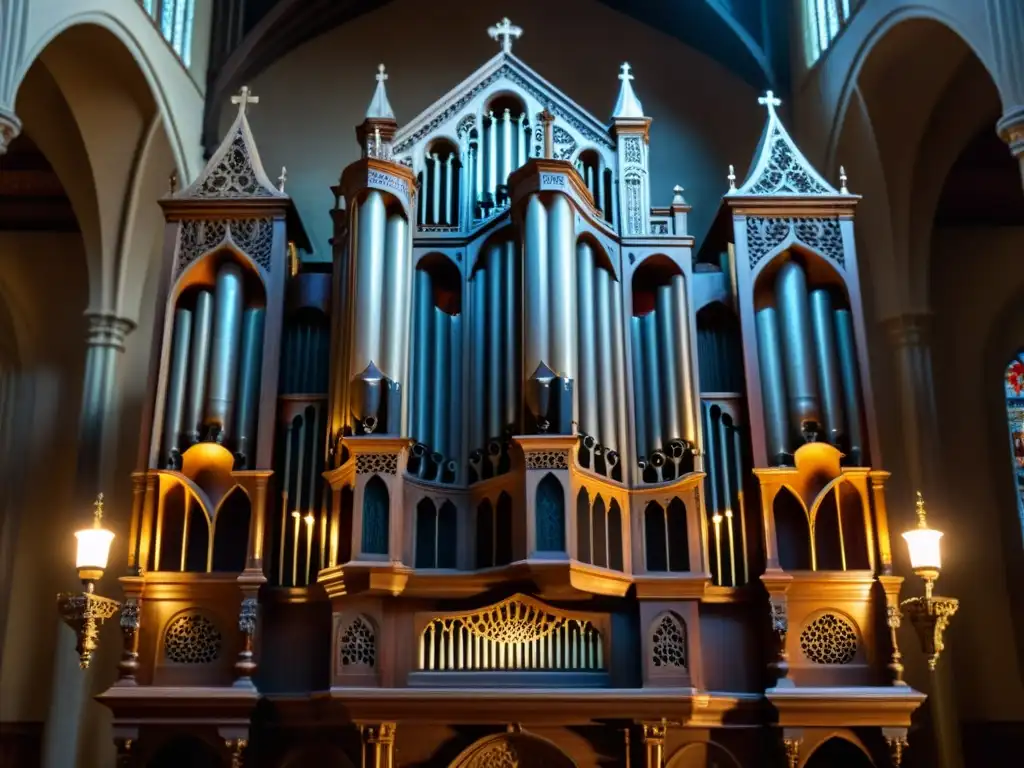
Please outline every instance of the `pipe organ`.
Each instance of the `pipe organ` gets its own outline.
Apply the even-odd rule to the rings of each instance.
[[[876,591],[893,616],[901,581],[892,571],[882,469],[875,432],[853,228],[857,196],[833,188],[810,166],[781,124],[769,92],[765,133],[747,181],[724,194],[720,223],[696,250],[682,186],[662,208],[649,203],[650,124],[624,64],[610,127],[586,112],[511,53],[520,30],[505,19],[489,31],[502,50],[436,104],[400,127],[388,98],[383,64],[363,123],[355,129],[361,152],[334,187],[332,259],[298,264],[295,248],[309,248],[291,199],[265,176],[246,116],[254,98],[243,88],[236,122],[198,180],[165,200],[169,251],[160,298],[166,314],[154,340],[153,405],[135,483],[130,574],[122,580],[139,620],[126,619],[122,678],[147,689],[128,698],[119,685],[104,694],[118,724],[145,738],[168,722],[159,705],[135,712],[136,703],[173,689],[177,707],[243,740],[259,697],[282,714],[267,742],[304,739],[289,723],[348,729],[377,766],[394,765],[396,742],[410,755],[453,754],[436,714],[497,729],[451,765],[483,765],[493,747],[518,764],[596,764],[598,754],[659,768],[663,757],[713,733],[746,765],[763,765],[761,726],[789,741],[869,725],[899,736],[922,697],[902,682],[898,649],[884,642]],[[548,743],[514,724],[539,721],[559,736]],[[612,744],[609,722],[627,723],[624,744]],[[318,690],[317,721],[300,712]],[[885,703],[867,717],[864,696]]]

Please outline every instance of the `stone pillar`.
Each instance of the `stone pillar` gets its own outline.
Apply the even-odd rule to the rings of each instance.
[[[21,123],[14,111],[14,107],[22,73],[28,68],[22,64],[27,38],[26,34],[28,19],[28,0],[5,0],[0,18],[0,156],[5,155],[8,145],[21,133]]]
[[[1004,109],[1004,114],[997,124],[996,130],[1007,144],[1020,165],[1023,183],[1024,179],[1024,39],[1020,32],[1024,27],[1024,4],[1017,0],[986,0],[986,5],[993,60],[986,62],[996,84]]]
[[[21,133],[21,122],[15,113],[10,109],[0,105],[0,156],[5,155],[8,145]]]
[[[884,322],[895,354],[897,391],[900,402],[900,429],[903,439],[906,472],[912,490],[921,490],[926,497],[942,498],[938,419],[935,396],[931,344],[932,315],[928,312],[915,312],[892,317]],[[952,677],[952,649],[947,648],[942,663],[931,676],[931,693],[929,700],[936,751],[940,768],[962,768],[963,762],[959,723]],[[896,522],[894,532],[899,533],[902,527]],[[911,581],[905,594],[915,589]],[[910,500],[906,499],[906,507],[910,510]]]
[[[1023,184],[1024,182],[1024,106],[1018,106],[1007,111],[997,123],[996,128],[1000,136],[1007,144],[1011,152],[1017,160],[1020,168]]]
[[[75,481],[75,507],[57,523],[56,532],[70,538],[77,523],[86,522],[92,498],[114,479],[117,423],[114,401],[117,367],[127,335],[134,329],[136,323],[111,313],[87,313],[86,359],[78,431],[78,452]],[[49,713],[44,734],[42,765],[46,768],[72,768],[78,761],[80,726],[92,673],[79,669],[73,632],[58,621],[58,637]],[[68,573],[73,575],[74,563],[67,563]]]

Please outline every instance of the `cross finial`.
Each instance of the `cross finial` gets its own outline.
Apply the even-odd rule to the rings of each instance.
[[[177,192],[178,188],[178,174],[176,169],[171,171],[169,178],[169,191],[172,195]]]
[[[770,111],[772,111],[777,107],[781,105],[782,101],[775,96],[772,90],[767,90],[765,96],[758,98],[758,103],[763,106],[768,106]]]
[[[632,80],[635,78],[631,73],[631,67],[628,62],[624,62],[621,66],[620,70],[619,79],[623,81]]]
[[[238,95],[231,97],[231,103],[239,105],[239,114],[245,114],[248,105],[259,103],[259,97],[251,95],[251,93],[248,86],[242,86]]]
[[[513,25],[507,17],[501,20],[497,25],[488,28],[488,34],[491,39],[496,40],[500,40],[503,53],[511,53],[512,49],[512,41],[522,36],[523,31],[520,27]]]
[[[736,191],[736,178],[734,170],[734,166],[730,164],[727,179],[729,183],[729,191]]]
[[[386,66],[381,62],[378,66],[378,73],[375,77],[377,82],[383,82],[387,80],[389,76],[386,73]]]
[[[844,166],[840,166],[839,175],[841,186],[840,190],[841,194],[848,194],[849,192],[847,185],[848,178],[845,170]]]
[[[918,527],[923,528],[927,527],[926,518],[925,502],[921,491],[916,491],[916,511],[918,522]]]
[[[93,505],[95,510],[94,516],[96,521],[98,522],[102,519],[104,502],[104,496],[101,491],[97,496],[96,500]]]
[[[282,166],[281,173],[277,180],[278,180],[278,190],[283,193],[285,190],[285,185],[287,178],[287,170],[285,166]]]

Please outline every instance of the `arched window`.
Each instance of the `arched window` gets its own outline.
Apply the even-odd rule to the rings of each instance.
[[[1014,477],[1018,512],[1024,536],[1024,350],[1009,362],[1005,371],[1004,384],[1009,431],[1014,471]]]
[[[853,11],[861,0],[804,0],[804,22],[805,44],[808,66],[813,66],[830,45],[850,19]]]
[[[191,62],[191,49],[195,7],[195,0],[141,0],[142,7],[154,20],[163,36],[179,56],[187,68]]]

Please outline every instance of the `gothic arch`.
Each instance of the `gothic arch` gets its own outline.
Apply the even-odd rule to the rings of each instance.
[[[818,741],[807,746],[805,753],[799,764],[799,768],[874,768],[875,764],[868,750],[856,735],[846,730],[839,730],[824,736]]]
[[[463,751],[451,764],[449,768],[489,768],[500,766],[544,766],[544,768],[576,768],[576,763],[551,742],[534,734],[522,733],[510,733],[489,736],[482,738]]]
[[[668,761],[665,768],[705,768],[710,765],[719,768],[741,768],[741,764],[734,755],[724,747],[713,742],[699,742],[683,745]]]

